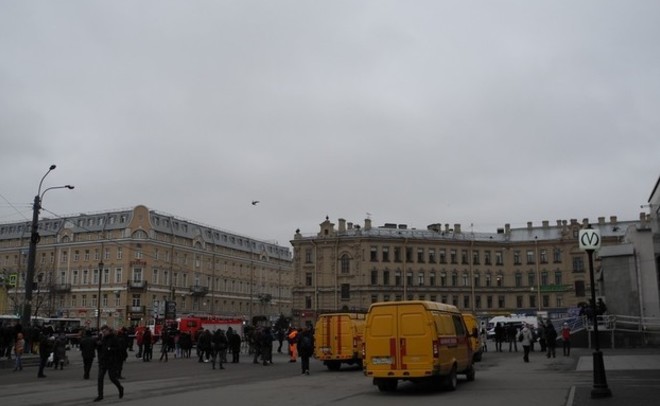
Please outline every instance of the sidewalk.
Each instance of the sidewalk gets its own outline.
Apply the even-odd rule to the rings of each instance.
[[[602,351],[607,385],[613,396],[604,398],[591,398],[593,387],[593,351],[581,349],[581,353],[588,353],[588,355],[581,355],[578,360],[576,371],[588,374],[592,377],[591,385],[576,385],[572,387],[566,406],[593,406],[631,404],[655,404],[660,397],[660,349],[652,348],[642,348],[638,349],[606,349]]]

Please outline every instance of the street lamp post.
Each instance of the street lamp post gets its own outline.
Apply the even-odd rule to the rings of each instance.
[[[41,188],[44,180],[49,173],[56,168],[56,165],[51,165],[48,170],[43,176],[39,184],[38,191],[34,198],[33,209],[33,214],[31,226],[31,234],[28,255],[28,260],[25,287],[25,301],[23,307],[23,311],[21,315],[21,322],[23,326],[29,326],[31,321],[32,303],[32,296],[34,284],[33,280],[35,271],[36,247],[40,239],[38,231],[38,219],[42,205],[43,197],[47,191],[54,189],[59,189],[63,188],[70,189],[74,189],[74,186],[68,185],[52,187],[48,188],[41,192]]]
[[[102,275],[104,264],[101,260],[98,265],[99,266],[98,281],[97,307],[97,319],[96,321],[97,331],[100,331],[101,308],[101,295],[102,279]]]

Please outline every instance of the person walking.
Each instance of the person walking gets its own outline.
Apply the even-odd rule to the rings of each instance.
[[[479,337],[482,348],[482,352],[488,352],[487,339],[487,332],[485,328],[482,328]]]
[[[297,358],[297,340],[298,332],[296,328],[290,327],[290,328],[287,335],[287,340],[289,344],[289,352],[290,358],[289,362],[296,362]]]
[[[523,358],[524,362],[529,363],[529,358],[530,348],[533,341],[533,335],[527,324],[524,324],[519,334],[523,340],[520,340],[523,347],[523,351],[524,353]]]
[[[228,336],[228,344],[232,354],[232,359],[231,363],[239,363],[241,348],[242,340],[240,334],[234,331],[231,335]]]
[[[99,370],[98,374],[97,397],[92,401],[97,402],[104,398],[104,379],[107,372],[112,383],[117,387],[119,394],[119,399],[123,398],[124,392],[124,388],[119,381],[118,367],[122,356],[119,342],[116,335],[109,326],[105,325],[101,328],[101,336],[98,347],[99,358],[98,359]]]
[[[90,379],[90,373],[92,364],[96,354],[97,346],[96,340],[92,336],[91,330],[86,330],[84,336],[80,342],[79,348],[83,359],[83,364],[84,372],[83,379],[87,380]]]
[[[502,344],[505,338],[506,330],[505,332],[505,328],[499,321],[494,328],[496,345],[496,352],[502,352]]]
[[[554,327],[554,326],[550,320],[548,320],[545,327],[545,337],[547,350],[546,354],[547,358],[555,358],[556,356],[555,352],[556,348],[557,332]]]
[[[142,355],[143,362],[150,362],[153,357],[153,345],[152,336],[151,332],[149,328],[145,328],[142,339],[142,346],[143,350]]]
[[[39,337],[39,353],[40,361],[39,366],[38,373],[37,377],[41,378],[45,378],[46,376],[43,371],[47,364],[49,356],[53,349],[54,339],[52,341],[48,331],[43,331]]]
[[[18,333],[16,337],[14,346],[15,366],[14,371],[22,371],[23,368],[22,363],[22,356],[24,352],[25,346],[25,341],[22,333]]]
[[[223,330],[217,329],[213,334],[211,341],[212,345],[212,369],[216,369],[216,358],[218,361],[219,369],[225,369],[223,365],[224,360],[226,356],[227,342],[227,338]]]
[[[506,335],[509,346],[509,352],[512,352],[512,348],[516,352],[518,352],[517,343],[517,334],[518,330],[514,324],[508,324],[506,327]]]
[[[158,362],[165,360],[163,361],[168,362],[169,342],[169,335],[167,329],[164,329],[161,335],[161,354]]]
[[[299,357],[300,355],[301,363],[302,374],[310,375],[309,366],[309,361],[314,352],[314,338],[310,328],[306,327],[298,334],[297,345],[297,350]]]
[[[563,355],[566,356],[570,356],[570,350],[571,346],[570,339],[571,331],[569,325],[568,327],[568,323],[564,322],[562,326],[561,333],[562,340],[563,344]]]
[[[62,370],[66,360],[66,347],[67,343],[66,337],[64,332],[60,332],[55,339],[53,352],[54,354],[53,362],[54,370],[58,369]]]

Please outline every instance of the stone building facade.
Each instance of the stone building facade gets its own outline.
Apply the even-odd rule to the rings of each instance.
[[[438,301],[455,305],[465,311],[471,311],[482,317],[515,313],[535,314],[546,311],[549,316],[559,317],[589,300],[590,288],[587,255],[578,248],[578,231],[588,225],[590,220],[559,220],[552,226],[547,220],[536,226],[529,222],[525,228],[511,228],[509,224],[493,233],[464,231],[460,224],[431,224],[426,230],[412,229],[400,224],[387,224],[374,228],[368,218],[362,227],[339,218],[337,227],[327,217],[316,235],[303,236],[298,229],[292,241],[294,277],[293,298],[294,315],[300,322],[313,320],[319,313],[339,310],[366,311],[372,302],[415,299]],[[600,231],[603,245],[617,244],[630,226],[635,225],[640,221],[620,221],[613,215],[608,221],[603,216],[590,226]],[[597,257],[596,268],[601,265]]]
[[[175,302],[177,314],[205,314],[249,318],[262,314],[272,319],[281,314],[290,314],[292,301],[291,290],[293,279],[291,252],[289,248],[239,235],[153,211],[144,206],[137,206],[131,209],[53,219],[40,219],[39,224],[40,241],[37,246],[33,308],[37,315],[79,318],[95,327],[99,306],[101,310],[100,322],[116,326],[145,323],[156,316],[163,317],[165,301]],[[4,280],[17,276],[17,286],[6,286],[7,309],[16,314],[22,307],[30,231],[30,222],[0,224],[0,269]]]

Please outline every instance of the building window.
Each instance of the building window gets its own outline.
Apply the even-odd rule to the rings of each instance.
[[[515,287],[518,288],[522,287],[522,274],[519,272],[518,271],[515,275]]]
[[[550,306],[550,296],[548,295],[543,295],[542,297],[543,307],[546,308]]]
[[[560,271],[556,271],[554,274],[554,284],[557,285],[562,285],[562,272]]]
[[[487,298],[487,303],[486,305],[488,309],[491,309],[493,306],[493,297],[490,295],[488,295]]]
[[[547,259],[547,250],[545,249],[541,249],[540,252],[540,261],[542,264],[546,264],[548,262]]]
[[[561,263],[562,260],[561,255],[561,250],[558,248],[554,248],[553,251],[553,259],[554,263]]]
[[[406,274],[406,285],[409,286],[413,286],[413,273],[410,271],[409,270]]]
[[[545,271],[544,270],[541,274],[541,285],[543,286],[547,286],[548,284],[548,273]]]
[[[378,258],[377,257],[378,251],[376,246],[371,246],[370,253],[370,261],[373,262],[377,262]]]
[[[528,286],[532,287],[536,285],[535,280],[535,275],[533,272],[529,272],[527,276],[528,276]]]
[[[481,296],[477,295],[476,297],[475,295],[475,306],[477,309],[481,309],[482,306],[481,301]]]
[[[418,286],[424,286],[425,278],[424,272],[418,272]]]
[[[440,249],[439,252],[439,262],[442,264],[446,264],[446,250],[444,249]]]
[[[468,263],[468,250],[462,250],[461,253],[461,263],[467,265]]]
[[[78,270],[74,270],[72,273],[72,276],[71,281],[72,285],[78,285],[79,281],[79,272]]]
[[[342,274],[346,274],[350,273],[350,260],[349,255],[345,254],[340,258],[341,263],[340,265]]]
[[[453,250],[450,250],[450,258],[451,264],[457,264],[457,252],[455,249],[451,249]]]
[[[577,257],[573,257],[573,272],[584,272],[584,264],[583,257],[579,257],[575,256]]]
[[[532,250],[527,250],[526,254],[527,258],[527,264],[534,264],[535,262],[535,258],[534,251]]]
[[[447,275],[445,272],[441,272],[440,277],[440,286],[443,287],[447,286]]]
[[[383,301],[387,302],[390,301],[390,295],[388,294],[384,294],[383,297]]]
[[[455,272],[453,272],[451,276],[452,287],[453,286],[455,287],[458,286],[458,274]]]
[[[500,308],[501,309],[506,307],[505,304],[505,296],[501,295],[499,296],[498,297],[498,308]]]
[[[158,269],[153,269],[152,274],[152,284],[157,285],[159,284],[159,274]]]
[[[116,268],[115,271],[115,283],[122,283],[122,268]]]
[[[86,295],[82,295],[81,298],[81,307],[87,307],[87,297]]]
[[[469,277],[467,273],[463,273],[462,278],[462,286],[470,286],[469,283]]]
[[[521,261],[520,252],[519,250],[515,250],[513,254],[514,265],[521,265]]]
[[[133,307],[140,307],[141,305],[141,299],[139,294],[134,294],[133,296],[132,294],[131,302]]]
[[[502,274],[498,274],[496,278],[496,286],[498,287],[502,287],[503,285],[503,279],[504,279]]]
[[[556,307],[559,308],[563,307],[564,306],[563,301],[563,296],[561,295],[557,295],[556,298]]]
[[[123,255],[123,251],[121,247],[118,247],[117,250],[117,259],[120,260],[122,259]]]
[[[371,285],[378,285],[378,271],[376,270],[372,270],[371,273]]]
[[[399,247],[394,247],[394,262],[401,262],[401,248]]]
[[[475,287],[479,287],[480,285],[480,275],[479,273],[475,273],[474,276],[474,285]]]
[[[395,271],[395,286],[402,286],[401,271]]]
[[[305,249],[305,262],[308,263],[312,263],[312,250],[310,249]]]
[[[520,309],[521,308],[523,308],[523,296],[516,296],[516,307]]]
[[[536,295],[530,295],[529,298],[529,306],[530,308],[534,308],[537,307],[536,300]]]
[[[102,306],[107,308],[109,305],[108,300],[108,296],[107,294],[103,294],[102,299]]]
[[[383,271],[383,285],[388,286],[390,283],[390,272],[386,270],[387,271]]]
[[[429,273],[429,285],[432,286],[436,286],[436,273],[433,271]]]
[[[491,287],[492,285],[492,275],[489,273],[488,272],[485,276],[485,286],[487,287]]]
[[[491,265],[491,252],[489,251],[485,251],[484,254],[484,264],[487,265]]]
[[[107,269],[103,269],[103,283],[105,284],[109,284],[110,282],[110,270],[106,268]]]
[[[308,286],[308,287],[313,285],[313,281],[312,274],[311,272],[307,272],[305,275],[305,285]]]
[[[417,263],[423,263],[425,262],[424,255],[424,249],[422,248],[418,248],[417,253]]]
[[[86,285],[89,284],[89,271],[85,269],[82,274],[82,279],[81,283],[82,285]]]
[[[479,251],[475,250],[472,252],[473,260],[473,265],[479,265],[480,263],[480,255]]]
[[[341,298],[342,300],[346,300],[350,299],[350,284],[341,284]]]
[[[436,263],[436,258],[435,249],[429,249],[428,252],[428,262],[433,264]]]
[[[382,261],[384,262],[388,262],[390,261],[389,256],[389,247],[382,247]]]
[[[374,303],[378,302],[378,295],[371,295],[371,303]]]
[[[142,282],[142,268],[136,267],[138,268],[133,268],[133,272],[132,281],[135,282]]]
[[[585,282],[583,281],[576,281],[574,282],[575,296],[578,297],[585,297]]]
[[[499,266],[503,265],[503,252],[501,251],[497,251],[495,252],[496,258],[496,265],[500,265]]]
[[[470,306],[470,296],[466,295],[464,296],[463,297],[463,307],[464,309],[468,309]]]

